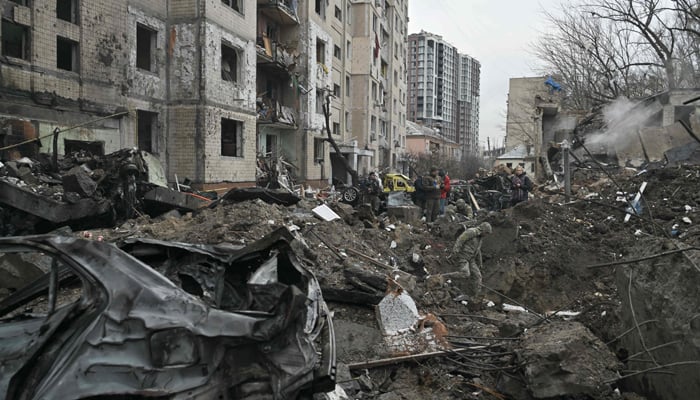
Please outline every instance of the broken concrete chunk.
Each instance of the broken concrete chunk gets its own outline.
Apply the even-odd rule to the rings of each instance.
[[[320,399],[329,400],[349,400],[350,398],[346,393],[346,392],[340,385],[336,385],[335,390],[331,392],[321,394],[318,398]]]
[[[19,169],[17,163],[13,161],[7,161],[4,166],[9,176],[17,178],[21,177],[20,176]]]
[[[376,310],[380,328],[384,335],[395,335],[408,330],[415,326],[419,319],[418,311],[415,302],[407,293],[401,292],[400,294],[392,293],[388,294],[379,304]]]
[[[521,350],[516,351],[520,362],[525,364],[525,377],[534,398],[548,398],[562,396],[573,396],[586,395],[597,398],[613,390],[604,382],[617,379],[621,365],[613,353],[581,323],[570,321],[556,321],[530,330],[524,335]]]
[[[39,181],[33,174],[30,168],[25,166],[21,166],[18,170],[18,177],[27,183],[31,185],[35,185],[39,183]]]
[[[96,182],[86,173],[84,169],[77,165],[62,176],[62,184],[65,192],[73,192],[77,193],[83,197],[89,197],[93,195],[97,188]]]
[[[387,208],[387,212],[389,217],[408,223],[415,222],[419,220],[422,214],[422,209],[419,207],[411,205],[403,205],[399,206],[391,206]]]

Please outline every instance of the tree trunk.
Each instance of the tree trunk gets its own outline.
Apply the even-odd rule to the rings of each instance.
[[[323,110],[325,123],[325,127],[327,135],[327,140],[331,145],[346,169],[350,173],[352,180],[351,184],[354,186],[359,184],[359,180],[357,172],[354,168],[352,168],[348,160],[341,152],[339,147],[333,137],[330,125],[330,103],[331,95],[327,93],[324,97],[325,100],[323,106]]]

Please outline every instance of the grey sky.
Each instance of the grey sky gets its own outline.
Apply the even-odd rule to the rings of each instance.
[[[481,63],[480,143],[485,146],[487,137],[491,137],[492,146],[495,138],[501,144],[504,136],[505,116],[509,77],[535,76],[534,69],[539,62],[529,53],[529,45],[537,39],[539,32],[545,31],[544,20],[541,10],[545,8],[557,8],[560,0],[409,0],[409,34],[423,30],[440,35],[460,51],[478,59]]]

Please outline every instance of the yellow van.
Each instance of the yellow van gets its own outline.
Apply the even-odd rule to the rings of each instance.
[[[415,188],[412,183],[408,177],[402,174],[386,173],[383,178],[383,192],[385,193],[401,191],[411,193],[415,191]]]

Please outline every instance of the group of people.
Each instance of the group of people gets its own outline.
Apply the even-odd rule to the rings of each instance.
[[[441,170],[436,167],[432,167],[428,175],[417,177],[414,182],[415,192],[414,200],[417,205],[422,208],[427,223],[434,222],[438,216],[444,214],[448,196],[451,188],[449,175],[443,170]]]

